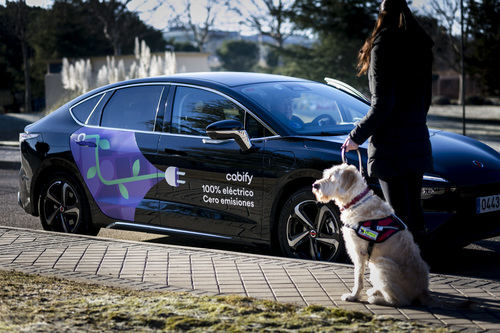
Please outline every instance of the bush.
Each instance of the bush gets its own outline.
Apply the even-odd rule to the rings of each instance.
[[[259,48],[257,44],[242,40],[232,40],[230,41],[225,41],[222,45],[216,52],[216,53],[222,64],[223,70],[236,71],[252,71],[259,61]]]
[[[436,96],[432,98],[432,104],[435,105],[450,105],[451,103],[451,99],[445,96]]]
[[[469,105],[492,105],[492,102],[489,100],[481,96],[470,96],[466,98],[466,104]]]

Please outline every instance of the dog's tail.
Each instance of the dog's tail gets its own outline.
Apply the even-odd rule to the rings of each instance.
[[[418,297],[418,301],[421,305],[429,307],[437,308],[450,309],[472,309],[476,307],[476,302],[468,298],[464,300],[456,301],[442,300],[435,296],[433,296],[429,290],[424,290]]]

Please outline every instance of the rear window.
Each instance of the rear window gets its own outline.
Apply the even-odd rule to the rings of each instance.
[[[70,109],[74,117],[80,122],[85,124],[88,118],[100,100],[103,94],[100,94],[86,100],[79,104],[78,104]]]
[[[115,92],[104,108],[101,121],[101,126],[105,127],[136,130],[147,131],[152,131],[154,127],[156,115],[164,86],[148,85],[143,86],[138,86],[119,89]]]

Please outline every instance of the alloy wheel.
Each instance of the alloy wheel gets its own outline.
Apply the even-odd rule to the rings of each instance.
[[[49,185],[46,190],[43,202],[44,207],[43,212],[46,223],[51,230],[61,230],[68,233],[75,233],[78,229],[81,219],[80,215],[81,207],[81,203],[75,190],[71,184],[65,181],[60,180],[56,180]]]
[[[329,206],[313,200],[308,200],[297,203],[287,221],[286,228],[286,235],[289,247],[297,257],[308,259],[326,261],[332,261],[338,254],[341,244],[341,239],[340,222]]]

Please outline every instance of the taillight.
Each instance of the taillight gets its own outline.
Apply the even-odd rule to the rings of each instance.
[[[20,145],[23,141],[30,139],[36,138],[40,136],[40,134],[36,133],[27,133],[23,132],[25,133],[19,133],[19,141]]]

